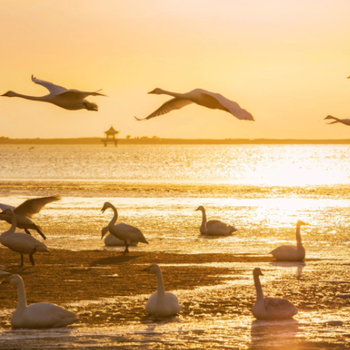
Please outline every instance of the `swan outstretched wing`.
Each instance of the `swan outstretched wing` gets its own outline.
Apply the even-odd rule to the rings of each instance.
[[[239,106],[239,104],[226,98],[220,94],[207,91],[198,89],[201,93],[203,98],[206,99],[207,97],[209,105],[212,101],[211,100],[213,97],[219,104],[216,108],[228,111],[230,113],[237,118],[241,120],[249,120],[254,121],[254,117],[247,111]],[[222,108],[219,108],[221,104]]]
[[[59,94],[60,97],[63,97],[69,99],[74,99],[81,100],[91,95],[94,96],[107,96],[97,91],[95,92],[87,92],[73,89],[69,89]]]
[[[3,204],[0,203],[0,209],[3,211],[7,209],[11,209],[13,210],[16,208],[14,207],[9,205]]]
[[[53,84],[53,83],[38,79],[32,75],[31,80],[36,84],[42,85],[43,86],[47,89],[48,89],[51,94],[60,94],[65,91],[67,91],[67,89],[63,87]]]
[[[176,98],[174,98],[170,100],[164,103],[164,104],[151,114],[145,118],[139,118],[135,117],[135,119],[139,121],[146,120],[169,113],[171,111],[176,109],[180,109],[192,103],[194,103],[190,100]]]
[[[15,207],[14,213],[20,215],[25,216],[30,218],[35,214],[39,213],[42,208],[47,204],[52,202],[60,200],[60,197],[56,196],[51,196],[49,197],[44,197],[32,199],[27,200],[20,205],[16,208]]]

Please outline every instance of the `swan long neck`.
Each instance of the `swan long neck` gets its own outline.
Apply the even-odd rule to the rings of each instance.
[[[257,302],[262,301],[264,298],[261,283],[259,277],[259,275],[255,274],[254,275],[254,282],[257,295]]]
[[[174,97],[177,98],[183,99],[184,98],[183,94],[179,93],[172,92],[161,89],[160,89],[162,94],[166,94]]]
[[[5,238],[6,237],[15,232],[17,225],[17,221],[15,215],[8,215],[8,216],[10,219],[12,224],[11,225],[10,229],[1,234],[1,237]]]
[[[113,209],[114,215],[110,222],[108,226],[114,226],[116,222],[118,217],[118,213],[116,208],[113,206],[111,206],[112,211]]]
[[[297,225],[296,230],[296,240],[298,248],[300,246],[302,246],[302,242],[300,230],[300,225]]]
[[[17,310],[19,310],[23,311],[27,306],[26,295],[25,290],[24,283],[22,280],[21,282],[17,284],[18,297],[18,301]]]
[[[33,96],[25,95],[17,93],[14,92],[13,95],[14,93],[13,97],[17,97],[29,100],[38,101],[47,101],[47,95],[43,96]]]
[[[165,294],[165,290],[163,280],[162,273],[160,269],[156,271],[157,285],[157,295],[160,296],[164,296]]]
[[[206,225],[207,221],[206,213],[204,208],[200,211],[202,211],[202,223],[200,229],[201,232],[205,233],[207,229]]]

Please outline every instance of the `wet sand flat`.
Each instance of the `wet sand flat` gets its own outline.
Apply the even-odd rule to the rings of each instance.
[[[129,321],[141,320],[146,316],[144,305],[148,298],[156,290],[156,280],[154,275],[143,270],[151,263],[157,263],[161,265],[166,290],[176,292],[176,290],[188,293],[198,288],[213,287],[203,300],[195,301],[187,301],[179,296],[179,300],[185,306],[180,316],[185,318],[196,317],[207,317],[204,315],[250,315],[250,311],[255,300],[255,292],[251,272],[253,266],[259,266],[273,263],[273,259],[266,256],[250,256],[227,254],[177,254],[138,252],[123,254],[121,250],[105,251],[75,251],[53,250],[49,253],[37,253],[35,257],[36,265],[32,267],[26,255],[24,267],[19,266],[20,256],[6,249],[1,249],[2,264],[6,263],[6,270],[14,274],[20,274],[25,282],[28,304],[39,302],[50,302],[65,306],[80,315],[82,321],[74,327],[115,324],[124,324]],[[264,290],[276,296],[287,298],[301,310],[315,311],[322,309],[339,309],[350,305],[350,299],[336,297],[336,293],[347,293],[350,287],[347,283],[326,283],[315,285],[314,281],[299,279],[290,274],[277,280],[263,281]],[[17,302],[17,292],[15,286],[2,282],[0,289],[0,301],[3,309],[15,309]],[[0,328],[10,328],[9,317],[1,317]],[[125,297],[134,297],[128,304],[125,309]],[[224,264],[237,263],[233,268]],[[222,286],[232,283],[229,289]],[[318,262],[310,260],[305,263]]]

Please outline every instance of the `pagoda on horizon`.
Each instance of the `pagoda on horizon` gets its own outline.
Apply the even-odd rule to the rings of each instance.
[[[119,131],[116,131],[111,125],[110,129],[104,132],[106,137],[100,140],[104,143],[105,148],[106,147],[108,143],[114,143],[115,146],[117,146],[118,142],[118,137]]]

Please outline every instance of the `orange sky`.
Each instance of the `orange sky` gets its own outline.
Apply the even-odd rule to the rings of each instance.
[[[176,138],[350,138],[350,128],[340,125],[326,125],[322,120],[328,113],[340,118],[350,118],[350,81],[345,78],[350,75],[350,2],[342,0],[296,0],[292,1],[230,0],[103,0],[99,1],[73,0],[48,1],[40,0],[14,0],[2,3],[0,15],[1,78],[0,93],[10,90],[25,94],[39,96],[47,93],[44,88],[31,82],[30,75],[70,88],[93,90],[102,89],[109,97],[91,97],[87,99],[99,104],[99,112],[68,111],[53,105],[14,98],[1,97],[1,136],[18,137],[72,137],[101,136],[112,125],[121,132],[120,136],[154,136]],[[146,117],[170,97],[146,94],[157,87],[176,92],[185,92],[198,88],[220,93],[238,103],[254,115],[256,122],[240,121],[227,113],[192,105],[146,122],[136,122],[132,116]]]

